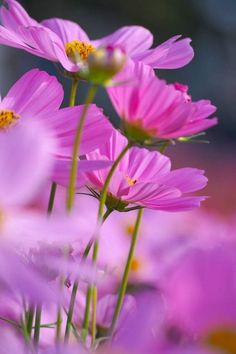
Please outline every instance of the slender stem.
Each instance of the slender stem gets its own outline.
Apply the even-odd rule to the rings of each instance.
[[[132,145],[131,141],[130,143],[129,141],[128,143],[118,156],[111,168],[108,174],[104,183],[103,188],[101,192],[100,199],[98,214],[98,221],[100,224],[100,221],[102,217],[107,196],[109,185],[113,175],[117,167],[120,162]]]
[[[70,92],[69,105],[70,107],[75,106],[76,96],[78,85],[78,81],[79,80],[75,79],[72,81],[71,94]]]
[[[61,330],[62,318],[61,307],[59,304],[57,311],[56,329],[56,340],[59,341],[60,339]]]
[[[48,215],[50,215],[52,213],[55,199],[56,192],[57,186],[58,185],[54,182],[52,182],[51,187],[49,199],[47,211]]]
[[[34,339],[34,343],[36,347],[38,346],[40,334],[41,317],[42,309],[41,305],[38,305],[36,308],[35,322]]]
[[[92,327],[91,331],[92,335],[92,345],[96,344],[95,343],[96,337],[96,321],[97,303],[97,295],[98,297],[97,291],[97,287],[93,286],[92,293]]]
[[[84,105],[76,132],[73,150],[70,177],[68,190],[67,203],[67,208],[69,211],[72,209],[74,202],[75,190],[76,186],[77,168],[79,151],[79,147],[81,140],[82,132],[86,117],[89,107],[93,100],[97,91],[97,85],[92,85],[89,91]]]
[[[69,308],[67,316],[67,319],[65,332],[65,336],[64,338],[65,342],[67,342],[69,337],[72,321],[73,314],[76,298],[79,283],[77,279],[74,283],[70,300]],[[87,257],[89,253],[93,243],[93,242],[92,238],[87,245],[84,252],[82,257],[82,261],[84,261]]]
[[[57,185],[54,181],[51,186],[50,194],[49,199],[47,211],[48,215],[49,215],[52,213],[55,200]],[[71,107],[75,105],[77,89],[78,87],[78,80],[76,79],[74,79],[72,83],[71,91],[69,101],[69,106]]]
[[[86,298],[86,305],[85,310],[83,323],[82,328],[82,338],[85,342],[88,332],[89,323],[90,311],[90,306],[92,298],[92,288],[93,287],[89,286],[87,291]]]
[[[27,317],[27,331],[29,335],[30,338],[31,336],[31,335],[33,323],[35,311],[34,306],[30,306]]]
[[[126,264],[121,283],[119,291],[118,298],[116,305],[114,314],[112,320],[111,328],[110,329],[110,330],[111,335],[114,331],[116,324],[118,318],[122,307],[124,297],[126,292],[128,281],[129,274],[136,244],[137,240],[138,233],[142,217],[143,211],[141,208],[138,212],[136,221],[129,251]]]
[[[72,320],[73,314],[76,298],[77,293],[78,289],[79,283],[78,281],[75,281],[73,287],[70,300],[69,308],[67,318],[65,333],[64,341],[66,342],[68,341],[71,327]]]
[[[102,189],[100,197],[99,209],[98,212],[97,227],[99,231],[102,221],[107,218],[112,211],[108,209],[104,216],[103,215],[104,209],[106,202],[107,195],[110,182],[115,171],[120,162],[132,145],[129,141],[124,148],[120,153],[114,162],[107,176]],[[88,289],[87,293],[86,302],[86,309],[89,309],[91,305],[91,300],[93,305],[92,312],[92,340],[94,341],[96,337],[96,318],[97,296],[97,289],[95,284],[92,284]],[[96,268],[97,259],[99,246],[99,242],[96,234],[96,236],[94,244],[92,260],[93,262],[94,268]],[[89,320],[83,322],[88,326],[84,328],[84,339],[86,338],[88,331]],[[86,312],[85,310],[85,316],[89,316],[89,310]]]
[[[0,320],[12,325],[17,327],[20,328],[21,328],[21,325],[14,321],[4,317],[0,316]]]

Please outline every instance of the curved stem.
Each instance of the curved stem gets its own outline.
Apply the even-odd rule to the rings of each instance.
[[[82,132],[86,117],[89,107],[93,100],[97,91],[97,86],[93,85],[90,89],[87,96],[81,115],[80,119],[76,132],[73,150],[70,177],[68,190],[67,203],[67,208],[69,211],[72,209],[74,202],[75,190],[76,186],[77,168],[78,163],[79,147],[81,140]]]
[[[98,214],[98,223],[99,223],[101,219],[103,214],[104,208],[106,201],[108,190],[111,179],[117,167],[120,162],[132,145],[131,141],[130,143],[129,141],[128,143],[118,156],[111,168],[108,174],[104,183],[103,188],[101,192],[100,199]]]
[[[103,215],[104,209],[106,202],[109,185],[111,181],[113,175],[118,165],[127,152],[133,144],[129,141],[124,148],[120,153],[113,164],[108,174],[104,183],[101,193],[98,213],[97,224],[98,231],[103,221],[103,218],[107,218],[111,211],[108,209],[104,216]],[[92,340],[94,344],[96,337],[96,318],[97,296],[97,288],[93,283],[88,289],[87,293],[86,304],[86,308],[90,309],[91,301],[93,306],[92,309]],[[96,236],[94,244],[92,260],[93,262],[94,268],[96,268],[97,259],[99,246],[99,242],[97,236]],[[89,321],[83,323],[88,327],[83,327],[84,335],[86,339],[86,335],[87,337]],[[89,316],[89,312],[84,314]]]
[[[124,297],[126,292],[128,281],[129,274],[136,244],[138,235],[138,233],[141,221],[143,212],[143,209],[140,209],[138,212],[136,221],[130,247],[128,256],[126,264],[121,283],[119,291],[118,298],[115,309],[110,330],[111,335],[114,331],[116,324],[118,318],[122,307]]]
[[[54,181],[51,186],[47,210],[48,215],[50,215],[52,213],[55,199],[56,193],[57,185]],[[78,80],[76,79],[74,79],[72,83],[71,91],[69,101],[69,106],[71,107],[75,105],[77,89],[78,87]]]

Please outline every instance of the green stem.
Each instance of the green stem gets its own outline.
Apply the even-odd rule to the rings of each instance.
[[[47,211],[48,215],[49,215],[52,213],[55,200],[57,185],[54,181],[51,186],[50,194],[49,199]],[[78,80],[76,79],[74,79],[72,83],[71,91],[69,101],[69,105],[70,107],[75,106],[76,96],[78,85]]]
[[[142,217],[143,211],[141,208],[138,212],[136,221],[130,247],[128,256],[120,287],[119,291],[118,298],[115,309],[110,330],[111,335],[114,331],[116,324],[118,318],[122,307],[123,302],[127,287],[129,274],[136,244],[137,240],[138,233]]]
[[[101,191],[99,207],[98,213],[97,226],[98,230],[104,218],[105,220],[112,211],[108,209],[104,216],[103,215],[104,209],[106,202],[109,185],[111,181],[113,175],[117,167],[122,159],[133,144],[129,141],[124,148],[120,153],[113,164],[108,174],[104,183],[102,191]],[[86,302],[86,307],[85,316],[89,316],[89,312],[92,301],[93,306],[92,311],[92,340],[95,341],[96,335],[96,318],[97,296],[97,288],[93,283],[88,289],[87,293]],[[96,268],[97,259],[99,246],[99,242],[96,236],[94,244],[92,260],[93,262],[94,268]],[[83,327],[83,332],[84,338],[85,340],[88,332],[89,318],[86,317],[87,321],[84,321],[85,327]]]
[[[76,186],[77,168],[79,151],[79,147],[81,140],[82,132],[86,117],[89,107],[93,100],[97,91],[97,86],[93,85],[90,89],[89,91],[84,105],[76,132],[73,150],[70,177],[68,190],[67,203],[67,208],[69,211],[72,209],[74,202],[75,190]]]
[[[68,341],[72,323],[72,320],[74,309],[79,283],[77,279],[74,283],[70,300],[69,309],[67,316],[67,319],[65,333],[64,341],[66,342]],[[82,261],[84,261],[87,257],[89,253],[93,243],[93,240],[90,240],[86,247],[82,257]]]
[[[79,80],[75,79],[72,81],[71,94],[70,92],[69,105],[70,107],[75,106],[76,96],[78,85],[78,81]]]
[[[120,162],[132,145],[131,141],[130,143],[129,141],[128,143],[118,156],[111,168],[108,174],[104,183],[103,188],[101,192],[100,199],[98,214],[98,222],[99,224],[102,217],[106,201],[109,185],[113,175],[117,167]]]
[[[34,343],[36,347],[38,346],[40,334],[41,317],[42,309],[41,305],[38,305],[36,308],[35,322],[34,337]]]
[[[86,304],[84,318],[82,328],[82,337],[83,341],[85,341],[88,333],[89,322],[90,312],[90,306],[92,298],[92,288],[93,287],[89,286],[87,291],[86,298]]]
[[[97,303],[97,287],[93,286],[92,293],[92,327],[91,331],[92,335],[92,345],[96,344],[95,343],[96,337],[96,321]]]
[[[47,211],[48,215],[50,215],[52,213],[55,199],[56,192],[57,186],[58,185],[54,182],[52,182],[51,187],[49,199]]]
[[[62,319],[61,308],[59,304],[57,311],[56,329],[56,341],[59,341],[60,339],[61,329]]]
[[[33,325],[34,315],[35,311],[34,306],[30,306],[27,316],[27,331],[29,335],[30,338],[31,336],[31,334]]]

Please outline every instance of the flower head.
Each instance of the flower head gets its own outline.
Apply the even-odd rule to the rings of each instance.
[[[60,109],[64,94],[62,87],[55,77],[49,75],[45,72],[34,68],[22,76],[11,88],[6,95],[0,102],[0,134],[9,132],[10,130],[18,125],[27,125],[33,122],[37,122],[44,127],[48,134],[53,135],[56,144],[47,151],[54,156],[54,171],[52,171],[52,179],[56,180],[60,183],[67,184],[68,180],[75,134],[80,117],[83,109],[83,105],[73,107],[69,107]],[[81,141],[80,150],[81,155],[91,151],[98,147],[104,140],[110,136],[112,130],[111,125],[98,107],[94,103],[89,109],[87,119],[85,123]],[[108,164],[101,161],[81,161],[79,168],[81,172],[93,169],[107,167]]]
[[[122,85],[108,88],[108,94],[115,108],[123,122],[123,128],[127,137],[131,140],[142,143],[148,142],[154,139],[169,139],[192,135],[200,132],[218,123],[217,118],[207,119],[211,114],[215,112],[216,108],[207,100],[201,100],[193,103],[187,92],[187,87],[181,84],[169,85],[164,81],[157,78],[151,69],[146,65],[129,61],[124,70],[116,76],[116,80],[125,83]]]
[[[181,36],[176,35],[155,48],[150,49],[153,43],[153,36],[147,29],[140,26],[129,26],[123,27],[108,36],[95,40],[90,40],[88,36],[82,28],[76,23],[66,20],[56,18],[45,20],[40,23],[31,18],[19,3],[14,0],[5,0],[0,12],[2,26],[0,28],[0,43],[25,50],[33,54],[55,62],[60,62],[67,71],[74,72],[82,70],[89,54],[98,48],[106,46],[121,47],[127,55],[136,61],[141,61],[154,68],[165,69],[178,68],[183,66],[190,62],[193,57],[193,50],[190,44],[191,40],[188,38],[180,39]]]
[[[203,173],[203,171],[191,168],[184,168],[172,171],[170,170],[171,166],[170,159],[156,151],[151,152],[149,150],[132,147],[128,152],[118,166],[114,174],[108,190],[108,194],[106,202],[108,208],[122,211],[130,204],[143,207],[160,210],[175,211],[191,209],[199,205],[200,201],[206,199],[203,197],[189,196],[188,194],[203,188],[206,184],[207,180]],[[99,149],[91,153],[86,155],[87,159],[102,159],[115,160],[122,149],[128,142],[118,131],[114,131],[110,139]],[[88,180],[95,189],[101,190],[105,181],[108,171],[105,169],[101,171],[86,173]]]

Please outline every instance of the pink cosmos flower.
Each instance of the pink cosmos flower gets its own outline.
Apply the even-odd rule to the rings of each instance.
[[[188,336],[191,343],[209,351],[215,353],[234,353],[236,345],[236,330],[235,332],[236,318],[235,293],[236,292],[235,273],[235,242],[226,242],[216,246],[214,245],[207,249],[195,248],[185,253],[174,267],[170,268],[168,275],[163,281],[163,286],[167,312],[167,321],[173,326],[178,329],[181,336]]]
[[[218,123],[216,118],[208,119],[211,114],[215,112],[216,108],[209,100],[201,100],[196,102],[192,102],[190,97],[187,93],[187,87],[180,84],[170,85],[156,77],[150,67],[141,63],[136,63],[130,60],[122,71],[115,77],[116,81],[127,82],[120,86],[112,87],[108,88],[108,94],[116,110],[123,122],[125,132],[131,139],[142,142],[147,139],[151,138],[160,139],[166,139],[177,138],[194,134],[202,131]]]
[[[118,166],[113,176],[110,184],[106,203],[108,208],[122,210],[129,204],[159,210],[173,211],[188,210],[198,206],[205,197],[189,196],[188,194],[196,191],[204,187],[207,182],[207,178],[203,175],[204,171],[191,168],[184,168],[172,171],[170,159],[156,151],[151,152],[149,150],[132,147],[128,152]],[[91,153],[86,155],[87,159],[102,159],[115,160],[118,155],[127,144],[127,140],[118,131],[114,131],[110,139],[99,149]],[[108,172],[107,168],[101,171],[88,173],[86,175],[91,186],[100,192],[102,188]]]
[[[43,21],[39,23],[32,19],[18,2],[14,0],[5,0],[0,12],[2,26],[0,26],[0,43],[25,50],[33,54],[55,62],[60,62],[66,70],[74,72],[79,70],[83,65],[90,53],[96,48],[109,45],[121,47],[130,57],[136,61],[141,61],[154,68],[163,69],[173,69],[182,67],[190,62],[194,55],[192,47],[190,45],[191,40],[188,38],[181,39],[180,35],[175,36],[155,48],[150,49],[153,43],[153,36],[147,29],[140,26],[131,26],[123,27],[108,36],[95,40],[90,40],[84,30],[76,23],[66,20],[56,18]]]
[[[67,183],[71,164],[71,159],[75,133],[81,114],[83,106],[77,106],[60,109],[64,94],[62,87],[55,77],[49,75],[45,72],[33,69],[21,77],[12,87],[4,98],[0,102],[0,133],[5,132],[17,125],[26,125],[33,121],[39,122],[54,136],[57,143],[52,150],[47,151],[54,155],[55,166],[53,176],[58,182]],[[91,151],[98,147],[105,139],[109,138],[111,131],[111,125],[104,116],[101,109],[97,108],[93,103],[89,109],[87,119],[84,126],[80,148],[81,155]],[[106,167],[107,163],[100,161],[89,162],[85,161],[80,161],[79,171],[85,171],[98,168]]]

